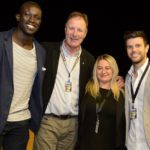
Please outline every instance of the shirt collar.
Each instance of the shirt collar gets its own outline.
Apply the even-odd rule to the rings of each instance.
[[[137,70],[138,74],[142,74],[144,71],[148,63],[149,59],[147,58],[144,64]],[[128,72],[129,75],[132,76],[133,76],[134,70],[133,64],[130,68],[130,70]]]
[[[71,56],[69,52],[65,46],[64,43],[65,40],[63,40],[61,47],[65,56],[67,57],[77,57],[82,49],[81,50],[81,46],[80,45],[80,49],[78,53],[73,55],[74,56]]]

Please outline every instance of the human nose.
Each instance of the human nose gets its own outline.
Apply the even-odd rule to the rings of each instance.
[[[73,35],[75,36],[79,33],[78,32],[76,29],[73,31]]]
[[[132,51],[136,51],[137,49],[136,45],[135,47],[134,45],[132,48]]]
[[[102,73],[106,73],[106,69],[104,67],[102,70]]]
[[[35,20],[33,16],[30,16],[29,19],[30,22],[34,22]]]

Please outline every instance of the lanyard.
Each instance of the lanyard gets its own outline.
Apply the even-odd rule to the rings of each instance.
[[[97,134],[99,130],[99,115],[106,101],[110,95],[110,91],[109,90],[106,96],[102,101],[101,104],[98,102],[96,104],[96,120],[95,133]]]
[[[101,111],[106,100],[106,97],[101,103],[100,105],[97,101],[96,106],[96,114],[98,115]]]
[[[144,77],[149,67],[150,63],[149,61],[142,75],[140,80],[136,89],[135,93],[135,95],[133,91],[132,82],[131,83],[131,88],[132,102],[132,106],[134,109],[134,105],[135,99],[139,90],[139,88]]]
[[[103,99],[101,103],[97,102],[96,105],[96,114],[98,115],[101,111],[106,101],[110,95],[111,92],[109,90],[108,93],[107,93],[105,98]]]
[[[72,72],[79,60],[81,53],[81,49],[76,59],[72,68],[70,72],[69,71],[67,67],[66,59],[62,49],[60,47],[61,55],[61,56],[63,60],[66,70],[67,70],[69,79],[70,79],[71,72]]]

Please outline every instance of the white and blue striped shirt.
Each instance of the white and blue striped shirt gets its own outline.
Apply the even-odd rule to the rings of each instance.
[[[37,60],[36,58],[35,45],[32,50],[28,50],[23,48],[14,42],[13,43],[13,75],[14,93],[10,109],[7,121],[18,121],[25,120],[31,118],[31,115],[29,109],[28,110],[30,96],[33,84],[37,70]],[[25,111],[22,111],[23,110]]]

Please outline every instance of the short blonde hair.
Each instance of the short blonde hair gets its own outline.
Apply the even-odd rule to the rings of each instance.
[[[88,17],[85,13],[77,12],[79,11],[75,11],[71,13],[70,13],[67,19],[66,23],[67,25],[67,23],[70,19],[75,17],[79,17],[83,18],[83,19],[85,22],[87,30],[88,30]]]

